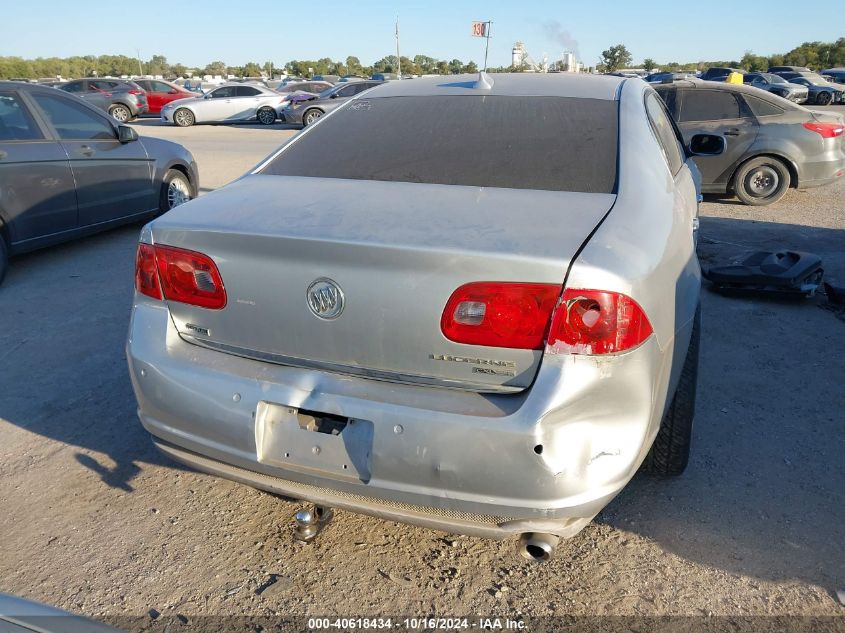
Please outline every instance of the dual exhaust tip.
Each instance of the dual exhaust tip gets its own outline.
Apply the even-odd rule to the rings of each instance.
[[[520,536],[518,544],[518,551],[521,557],[536,562],[547,562],[552,558],[559,541],[559,537],[551,534],[537,533],[525,533]]]

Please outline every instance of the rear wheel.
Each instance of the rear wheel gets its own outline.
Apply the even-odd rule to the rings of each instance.
[[[173,120],[176,125],[180,127],[187,127],[192,126],[195,122],[194,114],[186,108],[180,108],[173,114]]]
[[[737,196],[743,203],[753,206],[763,206],[774,203],[783,197],[791,184],[791,177],[788,168],[781,160],[772,157],[764,156],[747,161],[739,168],[734,177],[734,189]]]
[[[256,116],[259,123],[266,125],[271,125],[275,122],[277,117],[274,109],[269,107],[266,107],[259,109]]]
[[[111,116],[116,120],[122,123],[128,122],[132,117],[131,113],[128,107],[122,104],[113,104],[108,111]]]
[[[826,92],[820,92],[817,96],[816,101],[818,105],[824,106],[829,104],[832,100],[832,93],[824,91]]]
[[[180,171],[171,168],[166,174],[162,184],[159,208],[162,214],[188,201],[192,198],[192,189],[188,178]]]
[[[651,474],[670,476],[676,476],[682,474],[688,464],[697,389],[697,380],[700,340],[700,306],[694,318],[690,343],[677,388],[663,418],[656,438],[642,466],[642,470]]]
[[[323,114],[319,109],[313,108],[304,113],[303,118],[303,124],[306,126],[310,125],[317,121]]]

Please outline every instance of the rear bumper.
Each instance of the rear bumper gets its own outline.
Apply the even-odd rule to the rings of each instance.
[[[193,345],[181,339],[164,304],[136,296],[126,353],[141,422],[164,453],[198,469],[287,496],[441,530],[497,538],[524,532],[547,532],[566,537],[574,535],[617,494],[634,475],[656,434],[666,401],[672,353],[660,350],[654,337],[627,354],[600,359],[574,356],[548,356],[532,388],[516,395],[491,395],[390,383],[253,361]],[[370,429],[365,449],[353,454],[353,440],[346,430],[338,437],[277,423],[269,412],[301,409],[346,416]],[[348,472],[340,470],[339,454],[352,465]]]

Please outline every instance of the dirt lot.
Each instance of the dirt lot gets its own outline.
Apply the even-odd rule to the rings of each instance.
[[[845,353],[845,320],[823,307],[824,298],[796,301],[721,297],[705,290],[702,360],[693,454],[687,474],[670,482],[639,476],[580,535],[561,545],[553,562],[536,566],[515,559],[513,543],[457,537],[340,512],[314,545],[304,546],[291,541],[291,518],[297,506],[245,487],[186,470],[156,454],[137,420],[124,355],[137,225],[13,260],[0,299],[0,589],[140,630],[177,614],[190,623],[214,615],[464,615],[521,616],[566,615],[776,615],[839,616],[826,625],[842,631],[845,612],[835,593],[845,589]],[[792,248],[821,254],[828,276],[845,286],[845,180],[825,189],[790,193],[774,207],[755,209],[712,198],[702,205],[702,262],[722,261],[749,248]],[[294,132],[283,128],[229,127],[166,128],[143,121],[138,132],[179,140],[195,153],[206,191],[236,177]]]

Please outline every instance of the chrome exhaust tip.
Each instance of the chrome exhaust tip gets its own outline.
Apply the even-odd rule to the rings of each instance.
[[[520,536],[518,550],[521,556],[526,559],[536,562],[547,562],[552,558],[559,541],[559,537],[551,534],[535,533],[525,533]]]

